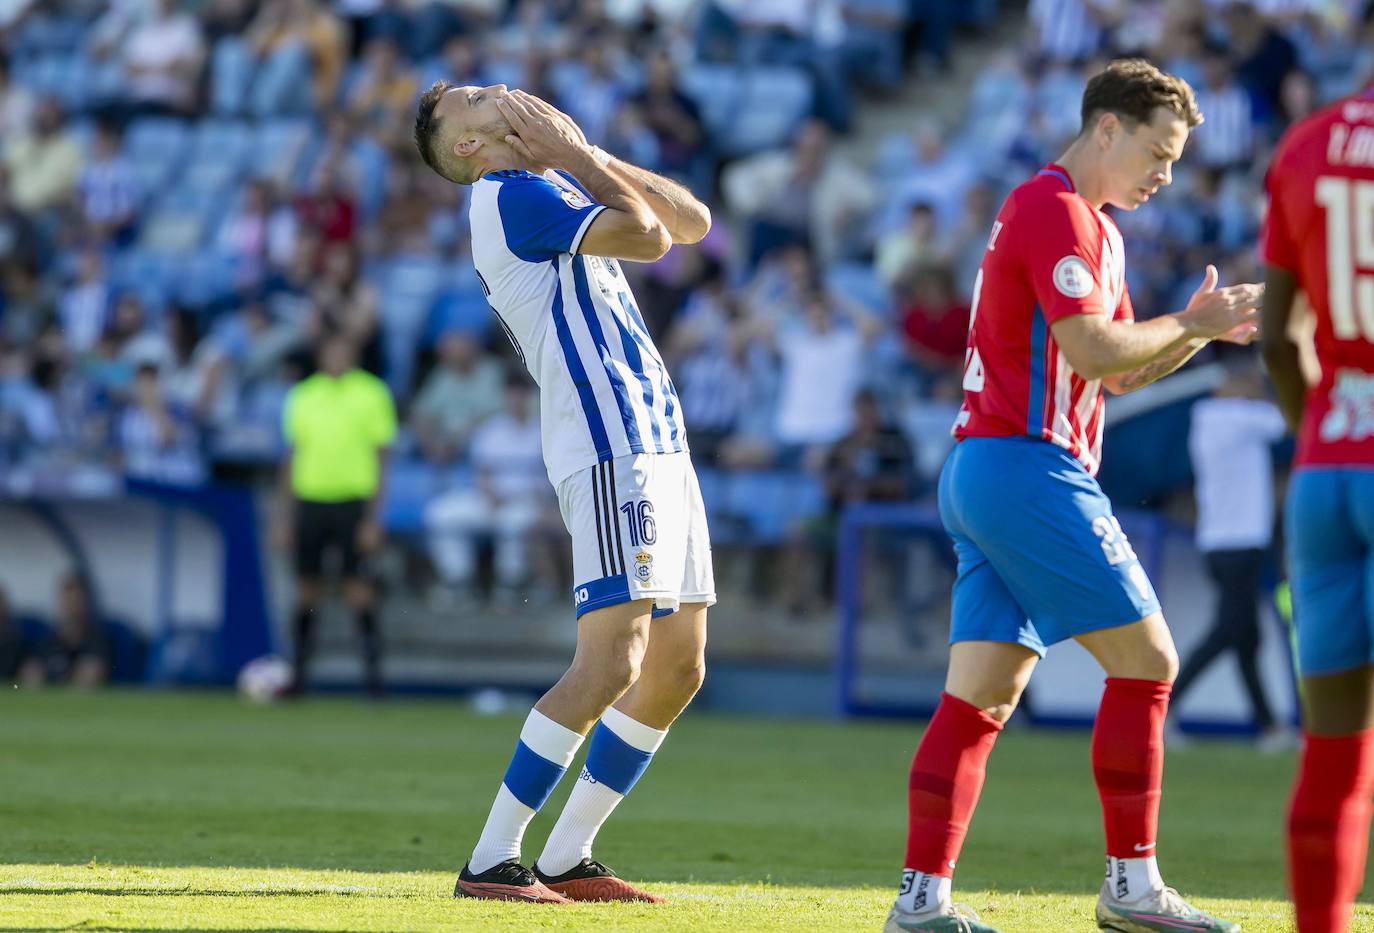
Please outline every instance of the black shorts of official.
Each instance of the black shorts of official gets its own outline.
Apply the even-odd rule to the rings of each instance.
[[[357,545],[358,530],[365,517],[367,503],[364,499],[339,502],[317,502],[298,500],[296,516],[296,572],[301,577],[319,577],[323,575],[326,553],[336,549],[340,556],[340,572],[344,578],[359,577],[360,561]]]

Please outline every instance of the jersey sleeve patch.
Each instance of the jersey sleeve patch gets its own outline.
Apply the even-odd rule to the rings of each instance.
[[[1075,254],[1061,258],[1053,268],[1052,279],[1055,289],[1065,296],[1074,299],[1082,299],[1091,294],[1095,285],[1093,275],[1086,262]]]

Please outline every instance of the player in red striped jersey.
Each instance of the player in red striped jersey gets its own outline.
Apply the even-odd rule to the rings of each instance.
[[[981,789],[990,750],[1047,646],[1072,637],[1094,655],[1108,675],[1092,743],[1092,761],[1104,815],[1108,873],[1097,904],[1097,925],[1117,931],[1237,931],[1239,927],[1196,910],[1163,883],[1155,857],[1162,770],[1162,730],[1178,659],[1153,589],[1094,477],[1100,461],[1104,388],[1130,392],[1176,370],[1212,338],[1252,341],[1261,285],[1218,287],[1214,266],[1183,311],[1136,323],[1125,281],[1121,236],[1103,206],[1133,211],[1172,179],[1171,170],[1200,116],[1189,85],[1141,60],[1116,61],[1087,84],[1082,105],[1083,130],[1061,158],[1013,191],[998,213],[976,281],[956,446],[940,475],[940,512],[960,560],[952,604],[950,664],[944,694],[911,764],[906,868],[886,933],[988,933],[993,929],[958,911],[951,902],[952,873]]]
[[[1299,438],[1285,519],[1298,639],[1298,663],[1303,683],[1305,740],[1287,827],[1289,864],[1298,933],[1341,933],[1349,928],[1353,901],[1363,881],[1374,783],[1374,505],[1374,89],[1335,102],[1292,127],[1281,140],[1266,178],[1270,201],[1263,242],[1267,290],[1263,305],[1264,353],[1282,408]],[[1316,318],[1315,349],[1321,376],[1308,388],[1299,365],[1299,348],[1288,328],[1297,293],[1304,292]]]

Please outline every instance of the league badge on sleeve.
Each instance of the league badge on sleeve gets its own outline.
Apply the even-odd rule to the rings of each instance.
[[[1068,297],[1078,299],[1088,296],[1093,290],[1094,282],[1088,266],[1083,259],[1075,255],[1068,255],[1059,260],[1053,270],[1053,283],[1060,293]]]

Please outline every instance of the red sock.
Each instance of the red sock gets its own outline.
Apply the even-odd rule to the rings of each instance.
[[[1374,729],[1343,736],[1306,735],[1287,825],[1288,862],[1299,933],[1344,933],[1349,928],[1353,902],[1363,881],[1371,812],[1371,794],[1374,790]]]
[[[1106,687],[1095,723],[1091,748],[1093,770],[1103,810],[1107,855],[1117,858],[1141,858],[1156,855],[1155,850],[1163,771],[1163,731],[1172,685],[1165,681],[1117,678],[1106,678]]]
[[[917,749],[911,767],[908,792],[909,826],[905,867],[933,875],[951,876],[983,786],[987,760],[1003,724],[982,710],[945,692],[940,703]]]

